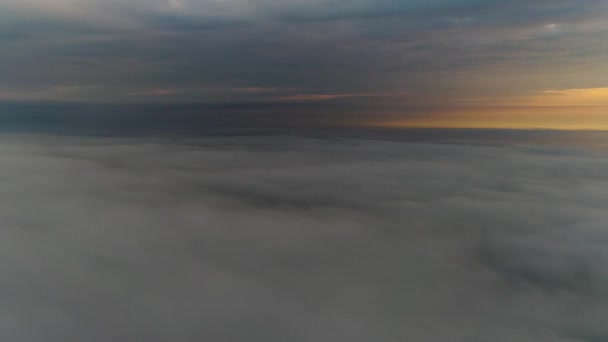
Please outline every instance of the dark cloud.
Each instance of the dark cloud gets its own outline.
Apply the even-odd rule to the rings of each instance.
[[[590,80],[582,87],[593,87],[602,82],[590,68],[606,57],[600,43],[607,29],[603,22],[607,8],[603,1],[588,0],[575,3],[555,0],[538,2],[460,1],[290,1],[279,4],[273,1],[126,1],[32,1],[6,1],[0,4],[0,40],[3,47],[0,57],[0,71],[3,75],[0,98],[6,100],[64,100],[96,102],[243,102],[255,97],[266,102],[282,97],[281,89],[275,94],[225,94],[203,91],[212,88],[252,88],[297,89],[293,95],[321,94],[330,97],[337,94],[401,94],[386,97],[387,102],[405,105],[453,104],[458,98],[474,97],[516,93],[520,95],[552,88],[570,88]],[[587,77],[566,76],[557,80],[552,76],[557,70]],[[494,79],[508,78],[499,84]]]
[[[0,177],[6,181],[0,190],[2,293],[0,337],[12,341],[163,341],[220,340],[243,341],[490,341],[577,341],[606,339],[606,240],[605,231],[608,163],[601,153],[566,148],[517,145],[459,144],[431,144],[355,138],[317,139],[291,136],[223,137],[170,141],[158,139],[124,138],[81,138],[3,135],[0,153],[3,163]]]

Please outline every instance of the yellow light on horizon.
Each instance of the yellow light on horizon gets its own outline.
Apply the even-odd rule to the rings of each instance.
[[[608,130],[608,106],[551,107],[532,107],[513,106],[509,107],[463,108],[448,109],[413,118],[403,118],[393,117],[392,119],[375,121],[370,123],[371,126],[381,127],[422,128],[490,128],[513,129],[552,129],[575,130]]]
[[[522,103],[525,105],[534,106],[608,106],[608,88],[583,88],[579,89],[547,90],[540,94],[529,97],[523,99]]]

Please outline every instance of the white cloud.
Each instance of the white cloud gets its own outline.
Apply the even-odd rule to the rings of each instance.
[[[582,341],[588,336],[608,337],[603,321],[607,314],[606,291],[608,251],[607,246],[608,160],[598,153],[546,147],[435,145],[350,139],[333,140],[275,137],[232,137],[173,142],[151,140],[4,136],[0,148],[0,225],[0,267],[1,273],[0,339],[8,341],[324,341]]]

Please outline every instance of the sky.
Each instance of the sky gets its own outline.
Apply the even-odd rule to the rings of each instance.
[[[285,0],[0,0],[0,113],[12,112],[16,105],[36,105],[37,110],[60,105],[141,106],[172,105],[171,112],[224,113],[243,113],[267,123],[278,123],[407,127],[608,129],[608,2],[601,0],[541,0],[537,1],[455,0]]]

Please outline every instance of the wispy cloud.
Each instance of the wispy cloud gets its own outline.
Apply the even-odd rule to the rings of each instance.
[[[284,96],[278,97],[277,100],[288,101],[321,101],[337,99],[344,98],[379,98],[400,97],[404,97],[408,95],[405,93],[394,93],[390,92],[388,93],[354,93],[322,94],[292,94]]]
[[[608,88],[586,88],[582,89],[573,89],[551,90],[544,91],[542,94],[534,96],[528,99],[530,103],[538,105],[553,106],[582,106],[593,105],[608,106]]]

